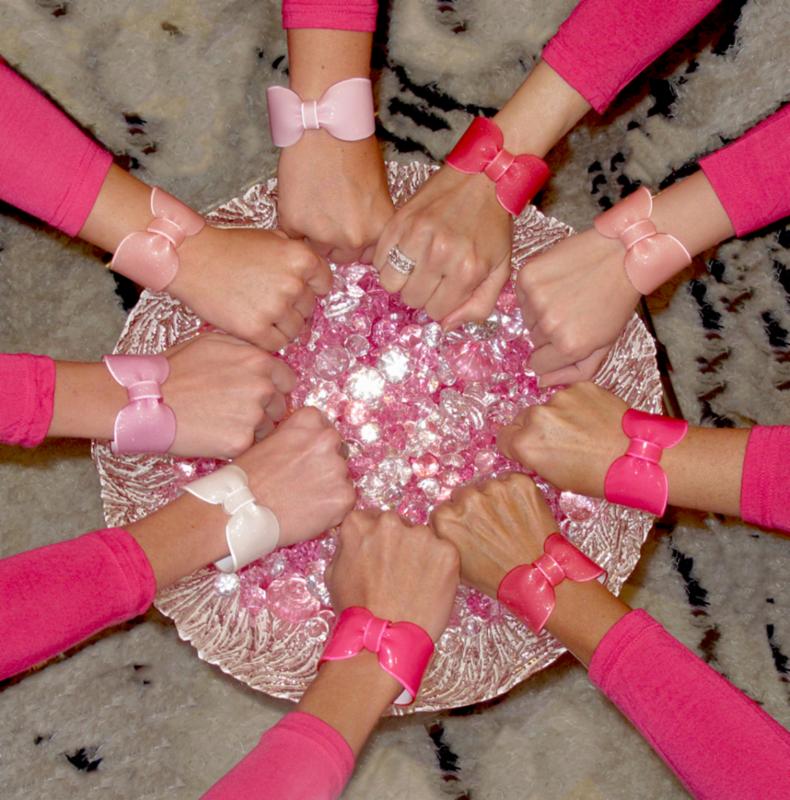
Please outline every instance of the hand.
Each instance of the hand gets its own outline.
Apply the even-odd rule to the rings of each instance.
[[[463,581],[495,599],[500,582],[508,572],[517,566],[530,563],[542,554],[544,540],[559,528],[539,489],[528,477],[514,472],[502,478],[494,479],[477,486],[468,486],[454,492],[452,498],[435,509],[430,523],[438,536],[454,545],[460,554]]]
[[[518,275],[517,291],[526,324],[535,347],[529,365],[541,378],[541,385],[546,386],[591,379],[601,366],[612,346],[631,317],[639,301],[640,295],[628,280],[624,267],[624,248],[618,240],[606,239],[592,229],[559,242],[545,253],[529,261]]]
[[[179,250],[181,265],[177,275],[167,288],[169,293],[186,304],[205,320],[224,331],[273,352],[279,350],[300,333],[312,313],[316,295],[325,295],[331,287],[332,277],[328,265],[304,243],[288,240],[284,234],[252,229],[221,229],[207,226],[196,236],[187,238]]]
[[[626,452],[629,442],[621,427],[621,420],[628,407],[620,398],[594,384],[585,382],[554,394],[547,404],[525,408],[511,424],[499,430],[498,445],[503,454],[533,470],[559,488],[590,496],[603,497],[605,476],[611,463]]]
[[[274,423],[283,418],[286,408],[284,395],[294,388],[296,378],[289,366],[279,359],[235,338],[220,334],[206,334],[165,352],[170,366],[170,375],[162,386],[163,399],[175,412],[177,425],[175,441],[169,452],[175,456],[230,459],[247,450],[254,442],[271,432]]]
[[[280,523],[280,547],[313,538],[328,529],[339,525],[355,503],[356,493],[348,476],[346,462],[341,453],[342,440],[336,430],[320,412],[313,408],[302,408],[277,427],[275,432],[234,461],[247,472],[251,489],[259,503],[268,507],[274,512]]]
[[[374,264],[380,273],[382,285],[390,292],[399,292],[404,303],[412,308],[424,308],[427,314],[449,330],[469,321],[483,321],[492,311],[511,270],[512,218],[499,204],[495,195],[495,185],[484,175],[465,175],[445,166],[432,176],[408,202],[397,211],[384,230],[375,251]],[[397,245],[406,256],[416,261],[416,267],[410,277],[396,271],[387,263],[389,251]]]
[[[324,131],[311,131],[295,144],[281,151],[278,170],[279,199],[278,210],[280,227],[292,238],[304,238],[320,255],[334,262],[371,261],[375,244],[385,225],[394,212],[388,189],[384,165],[379,145],[375,137],[353,142],[340,141]]]
[[[341,529],[337,551],[327,574],[327,584],[337,613],[348,607],[355,606],[367,608],[376,616],[392,621],[409,621],[422,627],[436,641],[446,626],[452,609],[458,582],[458,553],[449,543],[439,541],[426,526],[409,526],[393,512],[357,511],[348,516]]]

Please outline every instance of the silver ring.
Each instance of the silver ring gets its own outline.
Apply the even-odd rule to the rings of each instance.
[[[396,271],[404,275],[410,275],[414,270],[416,266],[416,261],[403,253],[397,245],[392,247],[388,254],[387,261],[389,265]]]

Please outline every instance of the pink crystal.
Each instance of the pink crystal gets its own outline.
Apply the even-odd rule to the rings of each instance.
[[[314,616],[321,609],[321,602],[309,591],[305,577],[293,575],[285,578],[279,578],[270,584],[267,597],[268,606],[272,613],[284,620],[292,623],[296,623]]]

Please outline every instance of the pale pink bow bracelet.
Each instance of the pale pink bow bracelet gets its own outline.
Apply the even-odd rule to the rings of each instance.
[[[622,429],[630,441],[626,453],[614,461],[608,469],[604,483],[604,496],[611,502],[643,510],[658,516],[663,515],[667,504],[669,489],[666,473],[659,464],[664,449],[676,446],[687,435],[688,425],[686,421],[630,409],[622,417]]]
[[[525,622],[534,633],[542,632],[556,604],[555,587],[566,578],[576,582],[585,582],[596,579],[602,582],[606,579],[606,572],[585,555],[560,533],[553,533],[544,542],[544,553],[531,564],[520,565],[509,571],[498,586],[497,599]]]
[[[161,386],[168,378],[170,369],[168,360],[165,356],[105,355],[103,360],[112,378],[127,390],[129,402],[116,416],[111,446],[114,453],[166,453],[173,444],[176,433],[176,418],[172,408],[163,402]]]
[[[499,203],[513,216],[519,216],[527,204],[547,181],[550,171],[545,161],[537,156],[528,154],[514,155],[504,148],[504,136],[498,125],[486,117],[476,117],[444,161],[455,170],[468,174],[483,173],[496,184],[496,196]]]
[[[318,100],[304,100],[295,92],[279,85],[267,88],[267,99],[272,140],[276,147],[287,147],[299,141],[306,130],[324,129],[335,138],[346,141],[355,141],[367,138],[375,133],[375,120],[371,81],[366,78],[351,78],[334,84],[328,88]]]
[[[634,288],[643,295],[648,295],[691,262],[691,256],[686,247],[675,237],[666,233],[659,233],[652,219],[653,199],[648,189],[643,186],[594,220],[595,229],[605,238],[620,239],[626,251],[624,262],[625,271]]]
[[[374,616],[369,610],[359,607],[351,607],[344,610],[339,617],[319,663],[348,659],[357,655],[364,649],[377,655],[379,666],[399,683],[405,689],[394,701],[396,705],[409,705],[417,695],[423,676],[434,651],[434,643],[426,631],[416,624],[404,621],[392,622]]]
[[[121,241],[110,264],[110,268],[139,284],[154,291],[162,291],[172,282],[180,267],[180,259],[177,251],[187,237],[199,234],[205,225],[203,217],[171,195],[155,186],[151,191],[150,204],[153,218],[145,230],[131,233]]]

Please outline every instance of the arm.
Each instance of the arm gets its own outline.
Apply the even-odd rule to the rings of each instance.
[[[778,800],[786,794],[790,762],[790,733],[747,697],[678,642],[644,611],[633,611],[596,581],[578,583],[566,578],[554,587],[556,603],[545,627],[589,669],[590,679],[613,701],[696,798],[727,800],[756,797]],[[542,557],[545,538],[556,529],[556,523],[536,486],[523,475],[511,475],[502,480],[463,490],[450,504],[439,508],[432,519],[438,535],[457,545],[461,556],[463,580],[494,597],[504,577],[514,568]]]
[[[376,655],[364,650],[351,658],[323,663],[317,677],[299,702],[298,709],[265,734],[257,747],[203,797],[207,800],[242,797],[290,800],[335,800],[341,793],[353,769],[353,764],[382,714],[399,693],[402,687],[379,667]],[[440,541],[425,527],[410,527],[392,513],[353,512],[344,523],[340,535],[338,549],[327,576],[336,614],[350,607],[364,608],[383,620],[412,622],[424,629],[434,641],[442,634],[450,615],[458,581],[458,561],[455,549]],[[299,725],[308,735],[293,736],[294,725]]]
[[[254,441],[269,432],[285,413],[285,394],[293,388],[296,378],[286,364],[265,352],[225,335],[208,333],[166,352],[169,375],[161,385],[162,402],[172,409],[176,422],[175,436],[167,452],[175,456],[230,458],[244,452]],[[38,445],[46,437],[68,437],[113,440],[116,417],[129,402],[128,391],[115,381],[103,363],[56,362],[42,356],[0,354],[0,417],[3,421],[0,441],[27,446]]]
[[[790,532],[788,509],[790,505],[790,473],[787,469],[787,454],[790,443],[790,427],[758,427],[750,429],[717,429],[690,427],[686,436],[675,446],[664,450],[660,463],[668,478],[669,502],[677,506],[744,517],[748,521]],[[629,441],[622,429],[621,420],[628,406],[618,397],[591,383],[581,383],[555,394],[546,405],[524,409],[511,424],[500,431],[498,442],[503,453],[538,473],[560,488],[591,496],[603,497],[605,476],[612,462],[626,452]]]
[[[76,125],[4,63],[0,62],[0,198],[75,236],[113,253],[128,234],[145,230],[152,219],[150,200],[151,188],[113,164],[110,155],[78,129]],[[327,293],[332,281],[327,265],[304,245],[266,231],[221,229],[206,225],[197,235],[189,236],[177,250],[179,268],[166,288],[170,293],[219,328],[275,352],[299,333],[314,306],[315,295]]]
[[[687,266],[689,258],[669,262],[659,251],[638,266],[646,286],[635,285],[624,267],[631,255],[617,238],[606,238],[595,227],[563,241],[529,263],[519,276],[518,289],[526,325],[530,328],[536,350],[529,362],[545,386],[592,378],[632,313],[642,292],[648,292]],[[691,258],[735,234],[743,235],[790,214],[790,156],[785,145],[790,135],[790,106],[786,106],[727,147],[701,160],[701,171],[656,196],[650,219],[659,233],[673,235]],[[605,214],[615,214],[634,199],[630,196]]]
[[[382,228],[393,212],[381,151],[375,135],[355,142],[335,138],[323,129],[306,131],[298,142],[282,149],[278,166],[280,226],[292,237],[304,237],[319,253],[336,262],[362,259],[370,252]],[[289,69],[290,88],[303,100],[317,100],[333,84],[352,78],[369,78],[372,36],[375,25],[376,3],[342,4],[288,3],[283,2],[283,21],[288,33]]]
[[[157,590],[228,554],[225,529],[228,519],[220,507],[207,504],[187,493],[157,512],[124,528],[95,531],[71,540],[30,551],[0,561],[0,640],[0,679],[8,677],[58,653],[106,627],[144,613]],[[316,411],[307,409],[295,413],[272,435],[233,462],[246,471],[255,499],[273,511],[280,524],[280,547],[310,538],[339,523],[353,504],[354,496],[340,452],[340,437]]]

